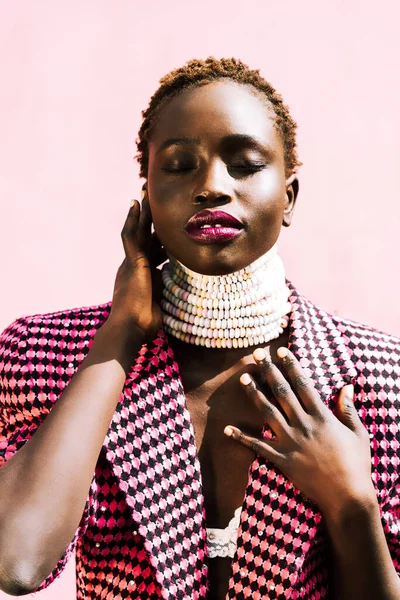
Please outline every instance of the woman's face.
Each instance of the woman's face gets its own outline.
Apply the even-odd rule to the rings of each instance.
[[[293,177],[286,181],[283,146],[280,135],[274,125],[273,116],[265,103],[245,86],[231,81],[220,81],[185,91],[171,100],[162,108],[149,140],[148,196],[155,230],[163,246],[184,265],[197,272],[210,275],[226,274],[244,268],[269,250],[276,243],[282,224],[289,226],[297,192],[297,181]]]

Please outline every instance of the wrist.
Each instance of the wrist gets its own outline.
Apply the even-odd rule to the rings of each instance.
[[[347,498],[324,510],[321,510],[328,530],[343,531],[348,531],[348,527],[357,524],[367,523],[377,518],[380,518],[379,505],[375,490],[372,483],[364,492],[349,494]]]
[[[147,340],[146,332],[136,323],[126,321],[119,321],[111,317],[110,316],[107,320],[97,332],[95,337],[105,339],[110,342],[123,346],[127,345],[128,347],[133,344],[144,344]]]
[[[125,370],[127,372],[143,344],[147,341],[144,333],[139,327],[129,326],[125,323],[117,323],[113,321],[107,320],[95,334],[91,348],[86,360],[90,363],[93,362],[103,362],[111,360],[117,360]]]

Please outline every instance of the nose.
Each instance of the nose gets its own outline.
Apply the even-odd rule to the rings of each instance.
[[[193,195],[193,203],[197,204],[209,202],[212,203],[225,204],[232,201],[232,193],[231,184],[229,181],[229,175],[224,160],[216,159],[206,164],[199,171],[198,178]]]

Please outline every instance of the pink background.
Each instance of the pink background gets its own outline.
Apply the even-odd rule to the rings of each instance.
[[[183,0],[140,2],[95,0],[7,1],[0,5],[0,174],[1,330],[18,316],[104,302],[111,299],[115,273],[123,257],[120,233],[132,197],[139,197],[141,185],[133,158],[141,114],[162,75],[193,57],[236,56],[259,70],[283,95],[299,125],[299,150],[304,165],[300,172],[300,195],[292,228],[283,231],[280,248],[288,276],[305,295],[328,310],[400,335],[398,260],[400,253],[400,215],[397,182],[400,160],[399,125],[400,88],[398,76],[400,8],[397,0],[372,1],[322,2],[318,0],[243,1],[205,0],[200,4]],[[74,578],[72,562],[59,580],[35,598],[73,600]]]

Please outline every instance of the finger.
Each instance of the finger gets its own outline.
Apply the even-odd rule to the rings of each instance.
[[[149,261],[152,267],[155,268],[167,260],[167,255],[165,250],[157,236],[157,235],[154,231],[151,237],[150,248],[148,253]]]
[[[306,376],[297,358],[286,348],[278,348],[277,354],[281,361],[283,369],[288,378],[293,390],[301,401],[305,409],[311,414],[321,413],[326,408],[314,386],[310,378]]]
[[[338,400],[336,414],[340,421],[350,429],[356,433],[361,433],[365,431],[354,404],[353,398],[354,398],[354,385],[346,385],[341,389]]]
[[[245,435],[242,431],[234,426],[229,425],[224,428],[225,435],[240,443],[244,446],[252,450],[257,454],[273,462],[277,465],[281,464],[283,459],[282,456],[275,446],[275,444],[273,440],[267,442],[254,437]]]
[[[140,212],[140,203],[136,200],[132,200],[129,212],[121,232],[121,236],[126,257],[129,261],[133,262],[136,258],[139,248],[139,244],[137,236],[137,228]]]
[[[272,362],[267,356],[264,349],[258,348],[253,353],[253,357],[260,370],[263,381],[267,384],[272,394],[279,404],[291,425],[297,426],[304,415],[304,411],[289,383],[279,369]]]
[[[289,426],[285,418],[281,412],[259,389],[253,379],[248,373],[244,373],[240,378],[240,381],[246,393],[253,401],[259,409],[265,420],[277,436],[289,436]]]
[[[143,199],[141,206],[141,212],[138,224],[138,238],[140,246],[146,251],[149,249],[151,241],[151,234],[152,216],[148,199],[148,194],[144,191]]]

